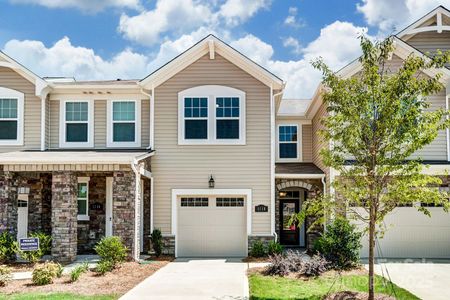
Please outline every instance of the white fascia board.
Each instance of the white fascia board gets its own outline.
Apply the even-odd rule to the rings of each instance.
[[[433,17],[435,15],[439,14],[443,14],[450,17],[450,16],[449,12],[445,9],[440,6],[430,12],[407,27],[399,32],[397,35],[399,38],[403,38],[407,35],[413,34],[412,31],[417,28],[421,25],[426,21]]]

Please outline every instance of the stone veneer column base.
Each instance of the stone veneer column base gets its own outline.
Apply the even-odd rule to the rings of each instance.
[[[167,235],[162,237],[163,245],[162,254],[174,256],[175,254],[175,236],[171,235]],[[150,250],[153,251],[153,249]]]
[[[14,174],[10,172],[1,172],[0,175],[0,231],[5,230],[11,231],[15,237],[17,233],[17,184]]]
[[[52,181],[52,199],[51,203],[52,209],[52,256],[57,260],[61,262],[72,262],[76,259],[77,251],[77,176],[72,172],[53,172]]]
[[[255,242],[259,241],[263,243],[263,245],[267,247],[270,241],[274,241],[275,239],[275,237],[271,235],[261,235],[263,236],[257,235],[249,235],[248,238],[248,254],[250,253],[253,246]]]

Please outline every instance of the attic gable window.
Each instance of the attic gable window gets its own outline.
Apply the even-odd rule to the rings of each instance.
[[[245,92],[230,87],[213,85],[207,85],[192,88],[179,93],[178,106],[179,106],[178,121],[178,145],[245,145],[246,128],[245,127]]]
[[[23,125],[24,119],[23,115],[24,107],[24,94],[20,92],[11,89],[0,87],[0,145],[23,145]]]

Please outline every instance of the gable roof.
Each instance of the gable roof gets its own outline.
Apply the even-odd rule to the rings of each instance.
[[[13,70],[35,85],[35,95],[41,97],[45,97],[51,89],[50,84],[40,77],[28,69],[6,54],[0,50],[0,67],[4,67],[9,68]]]
[[[224,42],[215,36],[210,34],[191,47],[162,66],[140,81],[139,84],[146,87],[155,88],[185,68],[205,55],[209,53],[210,59],[214,59],[216,53],[220,55],[257,79],[266,85],[271,87],[275,90],[283,89],[284,85],[284,81],[240,52]]]
[[[450,24],[444,24],[443,17],[450,19],[450,10],[441,5],[437,7],[407,27],[396,34],[399,38],[406,39],[418,33],[425,32],[435,31],[439,33],[443,31],[450,31]]]

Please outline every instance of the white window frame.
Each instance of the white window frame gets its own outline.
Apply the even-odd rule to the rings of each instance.
[[[89,213],[89,185],[90,177],[78,177],[77,180],[77,188],[79,183],[86,183],[87,187],[86,207],[86,214],[81,214],[83,215],[77,214],[77,220],[82,221],[88,221],[90,220]],[[78,198],[78,190],[77,193],[77,205],[80,198]]]
[[[71,100],[67,99],[65,100],[61,100],[60,105],[60,129],[59,144],[60,148],[89,148],[94,147],[94,100]],[[75,123],[86,123],[86,121],[66,121],[66,102],[83,102],[88,103],[88,118],[87,122],[88,126],[88,137],[87,142],[66,142],[66,124]]]
[[[276,134],[277,138],[277,150],[276,148],[277,155],[277,159],[278,161],[287,162],[295,162],[302,161],[302,151],[301,147],[302,131],[302,127],[300,124],[292,123],[279,123],[281,124],[277,124],[277,130]],[[296,127],[297,129],[297,141],[295,142],[281,142],[279,137],[280,133],[280,127],[284,127],[282,126],[289,126]],[[295,158],[281,158],[280,155],[280,144],[282,144],[283,143],[292,143],[290,144],[296,143],[297,145],[297,153]]]
[[[115,99],[107,101],[107,147],[116,148],[141,147],[141,99]],[[113,142],[113,123],[131,123],[131,121],[113,121],[113,102],[135,102],[135,142]]]
[[[3,87],[0,87],[0,99],[17,99],[17,119],[7,118],[4,119],[2,117],[0,120],[17,120],[17,138],[14,140],[0,140],[0,145],[5,146],[24,146],[24,93],[11,89]]]
[[[205,85],[187,89],[178,93],[178,145],[246,145],[246,94],[242,91],[231,87],[215,85]],[[190,118],[184,118],[184,98],[207,98],[208,106],[207,128],[208,132],[207,139],[185,139],[185,120]],[[217,119],[216,114],[216,98],[222,98],[226,98],[230,97],[239,98],[239,139],[217,139],[216,136]],[[220,119],[238,119],[225,117]],[[203,118],[192,118],[198,120]]]

